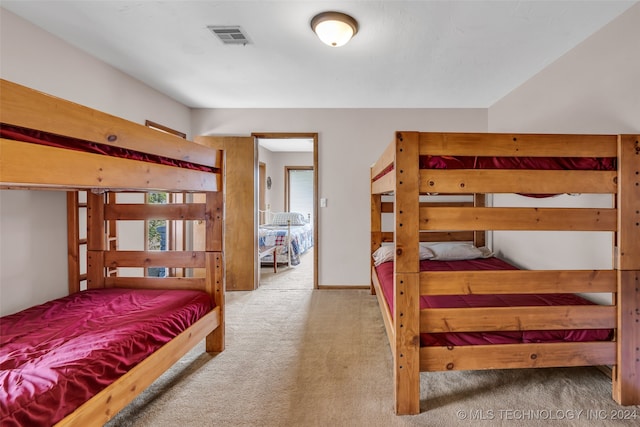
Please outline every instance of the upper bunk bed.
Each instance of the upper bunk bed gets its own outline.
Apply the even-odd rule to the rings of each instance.
[[[158,131],[90,108],[48,95],[2,79],[0,80],[1,108],[0,128],[2,129],[0,171],[0,188],[107,189],[113,191],[135,190],[146,191],[199,192],[221,190],[222,176],[221,172],[222,152],[167,133]]]
[[[1,137],[0,144],[0,188],[4,190],[62,190],[67,192],[69,232],[69,295],[4,317],[0,323],[0,363],[3,367],[0,391],[0,416],[4,425],[103,425],[192,348],[204,340],[207,353],[224,351],[224,257],[222,243],[224,212],[224,152],[201,145],[3,80],[0,84]],[[150,219],[204,222],[203,248],[180,251],[120,250],[110,234],[117,221],[141,221]],[[200,203],[183,202],[163,205],[120,203],[115,195],[120,192],[172,192],[205,194]],[[86,272],[83,286],[78,285],[80,256],[72,242],[77,241],[78,190],[86,191],[86,240]],[[135,268],[145,271],[151,267],[183,269],[183,277],[152,277],[127,274],[126,269]],[[39,363],[33,363],[29,353],[37,356]]]
[[[579,135],[399,132],[371,169],[371,222],[372,292],[377,295],[394,359],[395,409],[397,414],[414,414],[420,412],[420,372],[433,371],[603,365],[612,366],[613,398],[623,405],[640,404],[640,351],[640,292],[637,285],[640,275],[640,156],[639,135]],[[608,270],[520,270],[498,258],[485,247],[492,231],[576,231],[612,233],[611,254],[615,268]],[[574,206],[560,207],[489,206],[487,195],[507,193],[539,198],[564,193],[611,194],[610,208]],[[578,295],[588,293],[612,294],[609,305],[596,305]],[[393,223],[393,230],[383,229],[383,224]],[[390,222],[383,221],[383,215],[394,216]]]

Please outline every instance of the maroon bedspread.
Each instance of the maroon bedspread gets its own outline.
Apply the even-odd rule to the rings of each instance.
[[[421,346],[445,346],[468,345],[548,342],[575,341],[602,341],[611,339],[612,331],[607,329],[585,329],[581,330],[569,330],[482,332],[456,333],[421,333]],[[464,295],[420,296],[420,308],[505,307],[530,306],[579,305],[590,305],[594,303],[574,294],[507,294],[503,295]],[[421,271],[460,271],[483,270],[515,270],[515,267],[497,258],[491,258],[462,261],[421,261]],[[384,296],[392,313],[394,304],[393,283],[393,262],[386,262],[376,268]]]
[[[565,157],[496,157],[462,156],[455,157],[449,156],[420,156],[420,169],[520,169],[543,170],[616,170],[616,158]]]
[[[424,155],[419,157],[419,169],[510,169],[543,170],[616,170],[616,158],[569,157],[491,157],[469,156],[434,156]],[[374,182],[394,169],[393,163],[374,177]]]
[[[218,172],[218,169],[185,161],[172,159],[165,157],[109,145],[97,143],[41,131],[0,123],[0,136],[3,138],[53,147],[70,149],[84,152],[153,163],[207,172]]]
[[[52,425],[68,414],[192,324],[212,309],[212,301],[206,293],[198,291],[103,289],[84,291],[0,318],[0,419],[2,426]]]

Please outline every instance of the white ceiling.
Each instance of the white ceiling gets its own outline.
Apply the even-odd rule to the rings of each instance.
[[[177,1],[75,0],[23,1],[2,0],[1,6],[190,107],[215,108],[487,108],[636,3],[628,0],[502,1],[471,0],[467,1],[260,1]],[[345,11],[359,22],[360,30],[350,43],[340,48],[331,48],[321,43],[310,29],[310,20],[315,14],[329,10]],[[240,25],[253,43],[245,46],[223,45],[206,27],[210,25]]]
[[[314,147],[313,143],[313,139],[307,138],[258,138],[259,145],[272,152],[313,152]]]

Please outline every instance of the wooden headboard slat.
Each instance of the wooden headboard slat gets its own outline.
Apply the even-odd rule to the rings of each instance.
[[[125,190],[190,191],[219,191],[221,187],[221,178],[219,173],[212,173],[107,156],[4,139],[0,139],[0,186],[20,186],[75,189],[107,188]]]
[[[420,155],[474,156],[557,157],[617,157],[617,135],[538,134],[478,133],[438,133],[422,132],[419,134],[420,140]]]

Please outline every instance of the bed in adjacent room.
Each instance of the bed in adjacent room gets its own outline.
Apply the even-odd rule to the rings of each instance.
[[[260,225],[259,230],[259,246],[261,252],[266,248],[275,247],[276,259],[278,263],[285,263],[289,266],[294,266],[300,264],[300,256],[313,247],[313,225],[303,214],[295,212],[281,212],[273,214],[271,220],[266,224]],[[261,262],[266,264],[273,263],[273,255],[267,255],[261,258]]]

